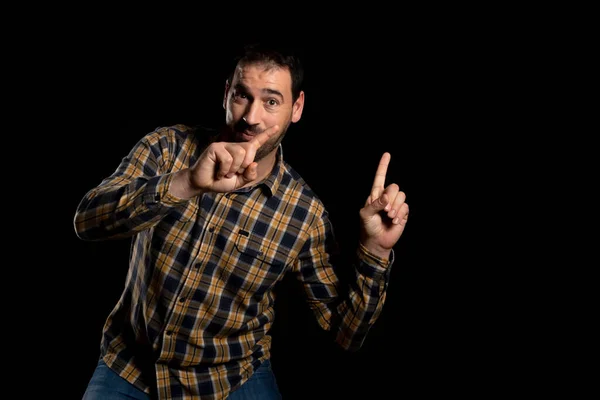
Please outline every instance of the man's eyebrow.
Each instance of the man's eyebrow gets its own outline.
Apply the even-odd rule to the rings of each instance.
[[[283,100],[284,98],[283,94],[277,90],[273,89],[265,88],[266,89],[262,89],[263,94],[264,93],[268,93],[269,94],[278,96]]]
[[[267,88],[265,88],[261,90],[262,93],[267,94],[274,95],[280,97],[283,101],[284,97],[283,94],[279,91],[275,89]],[[247,86],[242,83],[238,82],[234,87],[234,89],[245,93],[249,93],[250,92]]]
[[[244,85],[241,83],[237,83],[234,87],[235,91],[236,90],[242,91],[247,93],[248,92],[248,88]]]

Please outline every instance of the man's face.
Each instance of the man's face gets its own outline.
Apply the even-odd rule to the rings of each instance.
[[[301,116],[305,93],[301,93],[295,103],[292,102],[292,82],[290,72],[286,69],[263,64],[250,64],[236,69],[231,84],[226,87],[224,102],[224,107],[226,111],[226,124],[229,128],[228,137],[224,140],[236,142],[249,141],[255,135],[274,125],[279,125],[280,129],[278,133],[257,150],[255,161],[259,160],[276,149],[281,142],[290,124],[299,120]]]

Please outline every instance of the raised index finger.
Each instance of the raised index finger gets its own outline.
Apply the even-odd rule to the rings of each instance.
[[[258,134],[249,141],[253,146],[257,149],[267,142],[270,138],[276,134],[279,129],[279,125],[275,125],[266,129],[262,132]]]
[[[371,192],[371,200],[375,200],[381,196],[384,190],[386,175],[388,167],[391,157],[390,153],[386,152],[382,155],[375,176]]]

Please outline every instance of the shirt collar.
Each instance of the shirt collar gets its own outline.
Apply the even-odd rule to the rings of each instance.
[[[269,191],[268,195],[271,196],[276,193],[281,183],[282,178],[284,170],[283,161],[283,148],[280,142],[276,154],[276,159],[273,168],[271,172],[263,181],[258,184],[263,186]]]

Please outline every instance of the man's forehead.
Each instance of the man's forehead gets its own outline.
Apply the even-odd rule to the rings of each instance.
[[[246,85],[259,84],[264,84],[275,87],[280,90],[291,91],[291,75],[288,69],[280,66],[269,64],[249,64],[247,65],[238,66],[235,71],[233,83],[242,83]]]

